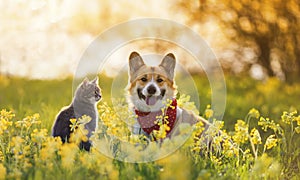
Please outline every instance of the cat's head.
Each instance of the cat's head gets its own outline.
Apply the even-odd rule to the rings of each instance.
[[[88,102],[95,103],[101,100],[102,95],[101,94],[101,90],[98,84],[98,77],[96,77],[96,78],[90,81],[89,80],[88,78],[85,78],[81,84],[79,86],[76,91],[75,97],[76,99],[80,99],[82,101]]]

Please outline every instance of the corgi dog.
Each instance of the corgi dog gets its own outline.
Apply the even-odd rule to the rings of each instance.
[[[145,64],[141,56],[136,52],[132,52],[129,57],[129,78],[128,93],[129,91],[128,100],[130,105],[133,106],[134,111],[137,116],[136,121],[131,130],[133,134],[142,134],[154,141],[157,140],[152,136],[154,130],[158,130],[161,126],[158,125],[156,120],[159,115],[167,116],[168,121],[167,123],[168,127],[166,133],[166,138],[170,138],[179,133],[178,126],[182,123],[188,123],[193,125],[200,121],[202,121],[205,127],[209,126],[209,122],[203,118],[187,110],[181,108],[177,106],[177,102],[175,97],[176,87],[174,80],[174,74],[176,62],[175,56],[171,53],[166,55],[158,66],[149,66]],[[168,99],[170,103],[168,107],[166,106]]]

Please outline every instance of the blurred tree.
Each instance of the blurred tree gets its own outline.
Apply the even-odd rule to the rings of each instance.
[[[299,77],[300,73],[300,0],[243,0],[239,1],[233,0],[197,0],[199,1],[191,0],[180,1],[178,5],[179,9],[184,9],[189,19],[191,24],[195,24],[204,23],[208,21],[213,21],[217,22],[228,39],[232,42],[238,44],[237,52],[241,52],[240,48],[251,48],[255,55],[257,60],[255,61],[246,62],[249,67],[254,63],[262,66],[268,76],[281,76],[287,80],[291,80],[295,77]],[[240,57],[239,61],[245,62]]]

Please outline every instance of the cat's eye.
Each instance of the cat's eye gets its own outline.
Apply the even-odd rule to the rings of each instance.
[[[140,81],[146,82],[147,80],[148,79],[144,77],[140,79],[142,80]]]
[[[159,78],[157,80],[158,84],[159,83],[163,82],[163,79]]]

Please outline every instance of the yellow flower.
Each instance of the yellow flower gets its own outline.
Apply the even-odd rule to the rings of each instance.
[[[252,144],[262,144],[261,137],[259,131],[255,128],[253,128],[250,133],[250,137],[252,142],[254,143]]]
[[[71,118],[73,119],[70,119],[71,124],[70,125],[71,131],[75,131],[75,130],[78,126],[78,124],[76,118]]]
[[[39,120],[40,116],[38,113],[36,113],[32,115],[30,121],[31,119],[31,124],[41,124],[41,121]]]
[[[300,126],[300,115],[294,118],[297,123],[298,126]]]
[[[55,154],[59,149],[61,147],[62,143],[61,139],[58,137],[47,137],[47,140],[43,143],[43,147],[40,151],[40,156],[41,160],[45,161],[53,159],[53,156],[55,156]]]
[[[0,111],[0,134],[1,136],[4,132],[9,133],[9,132],[5,131],[10,127],[11,127],[13,123],[12,123],[11,119],[16,116],[10,111],[7,111],[3,109],[3,110]]]
[[[22,166],[24,169],[31,168],[32,167],[32,163],[31,165],[29,158],[25,158],[22,164]]]
[[[77,145],[73,143],[65,143],[61,148],[59,152],[59,155],[61,155],[62,165],[64,168],[71,169],[73,168],[74,160],[75,162],[76,155],[78,151],[79,150]]]
[[[284,123],[289,124],[291,124],[292,121],[295,121],[296,117],[295,116],[297,113],[297,111],[290,112],[290,113],[285,111],[285,113],[284,111],[282,117],[281,115],[281,119]],[[297,120],[297,122],[300,121],[300,120]]]
[[[266,132],[268,129],[269,128],[276,132],[278,131],[280,135],[281,133],[282,135],[283,131],[282,128],[272,120],[271,120],[268,118],[260,117],[259,122],[258,120],[258,125],[261,126],[262,126],[262,130],[264,130]]]
[[[164,124],[160,125],[160,126],[159,130],[153,130],[152,134],[153,134],[154,137],[158,140],[158,139],[162,139],[166,138],[167,134],[167,131],[171,130],[170,129],[170,128],[167,124]]]
[[[257,118],[257,120],[260,116],[260,114],[258,110],[254,108],[253,108],[249,111],[248,115],[251,117]]]
[[[199,152],[201,150],[200,146],[196,146],[192,148],[191,151],[193,152],[194,151]]]
[[[300,126],[299,126],[295,128],[295,132],[299,134],[300,134]]]
[[[236,124],[235,125],[235,133],[232,138],[233,138],[234,142],[238,143],[236,144],[245,143],[248,139],[248,125],[242,120],[238,120]]]
[[[167,99],[166,102],[163,102],[163,105],[164,103],[166,108],[171,107],[169,108],[174,109],[176,109],[174,108],[176,107],[171,105],[173,101],[171,99]],[[165,108],[163,108],[161,109],[164,114]]]
[[[104,128],[101,130],[104,130],[102,134],[105,133],[117,137],[121,139],[129,139],[130,131],[128,127],[128,126],[132,126],[135,122],[136,116],[133,112],[128,112],[128,106],[125,102],[127,101],[124,99],[119,99],[121,100],[115,99],[117,100],[113,100],[115,105],[112,109],[106,102],[100,103],[98,107],[99,111],[99,115],[101,120],[101,124],[99,124],[99,129]]]
[[[83,166],[87,168],[88,169],[92,169],[93,165],[96,164],[97,159],[96,158],[94,154],[88,153],[84,153],[80,155],[79,159]]]
[[[2,151],[0,149],[0,162],[3,162],[4,160],[4,155]]]
[[[202,121],[197,122],[194,126],[193,125],[195,135],[193,136],[197,137],[201,135],[204,130],[205,130],[204,125]]]
[[[88,142],[88,138],[87,136],[88,132],[87,128],[86,130],[84,124],[80,124],[76,130],[76,131],[73,132],[70,136],[70,141],[75,143],[78,144],[82,141],[86,142],[87,140]]]
[[[223,144],[222,143],[223,152],[226,157],[234,157],[235,154],[237,156],[238,154],[238,150],[231,141],[232,140],[228,137],[227,133],[226,135],[227,137],[222,140]],[[220,137],[222,137],[221,135]]]
[[[19,148],[25,140],[21,137],[19,136],[16,136],[12,137],[12,139],[10,143],[11,148],[12,147]]]
[[[48,134],[48,130],[46,129],[34,129],[32,133],[31,134],[32,141],[38,143],[42,143],[46,138]]]
[[[211,118],[212,117],[213,117],[214,112],[212,111],[214,110],[212,110],[210,105],[207,105],[206,109],[204,114],[207,119]]]
[[[214,143],[217,145],[221,145],[221,144],[223,141],[223,137],[221,136],[217,136],[213,138]]]
[[[0,117],[6,119],[7,120],[11,120],[14,116],[15,118],[15,114],[12,113],[12,111],[7,111],[6,109],[2,109],[0,112]]]
[[[278,139],[275,138],[275,135],[270,135],[267,139],[265,144],[265,148],[270,149],[273,147],[277,146]]]
[[[222,162],[221,158],[217,158],[217,157],[213,155],[214,156],[210,156],[212,157],[210,158],[213,163],[218,166],[219,166],[223,163]]]
[[[142,136],[139,135],[131,134],[130,137],[129,141],[133,144],[138,143],[140,141],[140,137]]]
[[[214,139],[216,138],[217,140],[215,141],[218,141],[218,139],[221,141],[221,139],[219,139],[219,135],[220,131],[224,124],[224,122],[222,121],[214,121],[211,126],[210,125],[206,131],[205,130],[205,135],[206,135],[208,139]]]
[[[92,120],[90,116],[84,115],[82,117],[78,119],[78,124],[87,124],[88,123]],[[72,121],[74,121],[73,119]]]
[[[179,108],[180,107],[187,110],[191,111],[196,114],[199,114],[198,108],[196,107],[195,103],[190,101],[191,97],[189,95],[181,94],[179,98],[178,100],[177,98],[177,103]]]
[[[32,116],[28,116],[24,118],[23,119],[16,122],[15,121],[15,126],[19,128],[24,128],[29,129],[32,125],[36,124],[40,124],[41,122],[40,120],[39,122],[40,115],[37,113],[33,114]]]

